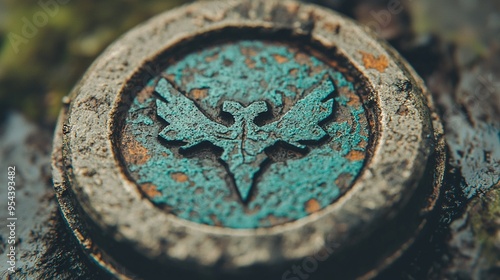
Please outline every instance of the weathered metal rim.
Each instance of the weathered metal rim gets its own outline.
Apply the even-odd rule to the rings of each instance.
[[[239,1],[225,1],[215,7],[205,3],[199,3],[167,13],[134,30],[108,49],[89,71],[74,95],[73,104],[81,104],[90,96],[104,100],[100,107],[105,109],[103,114],[90,117],[76,105],[72,106],[65,124],[72,130],[63,137],[68,146],[66,155],[74,168],[58,172],[73,171],[70,179],[84,212],[105,232],[113,232],[115,240],[136,240],[144,233],[129,226],[139,221],[146,221],[144,217],[155,217],[149,223],[140,227],[157,236],[138,246],[143,251],[149,251],[152,256],[165,254],[172,259],[183,259],[168,252],[158,252],[158,241],[163,237],[188,232],[205,240],[224,240],[238,248],[238,243],[245,243],[256,250],[277,250],[273,245],[277,235],[281,238],[305,238],[293,252],[287,252],[282,248],[280,260],[296,259],[309,255],[327,242],[346,240],[346,234],[372,228],[404,206],[407,197],[412,195],[423,172],[426,161],[431,152],[429,147],[433,138],[438,139],[442,133],[438,119],[433,116],[435,132],[431,128],[431,117],[426,107],[421,91],[425,91],[421,82],[411,70],[403,70],[393,59],[393,51],[379,45],[376,39],[366,35],[362,29],[334,13],[318,9],[313,6],[289,1],[254,1],[251,5],[255,10],[257,4],[269,9],[277,5],[295,5],[299,7],[297,16],[314,12],[316,24],[327,23],[343,27],[340,35],[327,33],[317,29],[313,30],[312,37],[325,45],[335,45],[359,69],[363,69],[367,79],[375,90],[374,98],[379,107],[380,141],[376,147],[373,159],[365,168],[362,177],[344,198],[321,212],[293,223],[269,229],[249,230],[235,230],[221,229],[190,223],[162,213],[141,201],[133,183],[128,181],[120,173],[112,153],[114,143],[110,141],[110,112],[120,108],[112,108],[116,102],[114,88],[121,88],[123,84],[142,64],[139,58],[152,57],[160,50],[151,51],[145,56],[136,56],[132,49],[134,41],[145,38],[147,34],[163,32],[158,26],[175,28],[182,24],[184,28],[177,28],[176,32],[184,32],[186,21],[182,20],[198,10],[208,14],[226,12],[243,2]],[[262,19],[234,22],[223,17],[202,28],[194,27],[198,34],[222,27],[245,24],[250,27],[281,28],[295,28],[292,22],[289,27]],[[364,68],[360,55],[350,48],[353,42],[373,54],[386,56],[391,60],[385,74]],[[86,158],[73,153],[83,146],[107,149],[102,156]],[[397,96],[394,80],[409,81],[413,91],[403,98]],[[407,141],[403,148],[394,140],[404,136],[397,131],[407,131],[414,127],[411,135],[416,137],[413,142]],[[392,118],[396,111],[390,111],[402,105],[410,107],[410,115],[397,121]],[[92,144],[82,137],[86,131],[81,125],[94,128]],[[279,260],[255,255],[253,262],[271,264]],[[124,197],[113,201],[109,191],[123,189]],[[164,48],[181,37],[170,36],[170,41],[152,45]],[[389,178],[382,175],[387,170],[391,176],[398,175],[392,171],[398,170],[404,174],[398,178]],[[127,65],[117,71],[114,60],[126,61]],[[439,185],[443,169],[437,168],[435,185]],[[125,216],[119,211],[133,206],[135,212]],[[146,207],[143,217],[131,217],[141,211],[135,206]],[[85,174],[90,168],[98,173],[89,177]],[[111,198],[104,203],[114,204],[108,208],[102,204],[105,197]],[[303,230],[315,228],[315,235],[308,234]],[[438,141],[436,153],[442,154],[442,147]],[[164,230],[154,231],[159,223]],[[394,153],[408,156],[393,158]],[[224,252],[226,258],[233,260],[228,252]],[[388,189],[388,181],[396,184]],[[204,259],[198,259],[200,264],[204,264]],[[171,231],[165,236],[165,228]],[[191,246],[187,242],[181,246]],[[64,182],[63,178],[58,174],[59,179]],[[235,262],[234,267],[242,265]],[[156,26],[154,30],[147,26]],[[100,180],[100,187],[95,180]],[[198,252],[201,257],[205,252]],[[63,131],[60,125],[58,131]]]

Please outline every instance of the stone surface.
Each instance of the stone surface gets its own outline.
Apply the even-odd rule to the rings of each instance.
[[[97,271],[82,253],[73,236],[68,231],[60,215],[52,186],[50,165],[51,143],[51,130],[37,125],[28,121],[20,114],[11,112],[0,126],[0,170],[6,172],[0,178],[0,207],[2,211],[0,215],[1,222],[0,235],[0,279],[107,279],[107,276]],[[7,166],[14,166],[16,170],[16,238],[17,269],[15,274],[9,276],[7,261],[7,256],[9,231],[5,225],[7,214]]]
[[[425,79],[437,102],[443,119],[450,158],[442,198],[434,227],[428,237],[421,239],[421,249],[414,250],[406,260],[396,265],[388,274],[381,277],[412,279],[498,279],[498,247],[494,245],[496,237],[496,207],[500,202],[498,198],[498,185],[500,178],[500,89],[498,82],[500,76],[498,38],[498,27],[495,20],[499,13],[498,3],[494,1],[429,1],[412,2],[405,11],[411,16],[414,33],[410,36],[403,36],[391,42],[398,48]]]

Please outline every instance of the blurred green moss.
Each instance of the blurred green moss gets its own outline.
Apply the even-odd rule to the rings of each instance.
[[[91,0],[83,1],[41,0],[42,3],[58,3],[57,8],[53,8],[54,13],[50,14],[45,11],[39,1],[19,0],[0,0],[0,111],[4,112],[9,109],[20,110],[32,119],[53,125],[59,111],[62,97],[68,93],[90,64],[112,41],[132,27],[155,15],[190,0],[170,0],[166,1],[154,0],[109,0],[103,1]],[[36,29],[36,35],[31,38],[25,37],[26,21],[33,23],[38,19],[40,24],[44,22],[43,13],[48,19],[45,24],[34,25]]]

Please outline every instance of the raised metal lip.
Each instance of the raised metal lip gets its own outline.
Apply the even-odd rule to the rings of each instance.
[[[313,10],[318,15],[323,15],[323,18],[315,20],[317,25],[324,21],[340,25],[343,29],[347,28],[354,33],[346,34],[346,39],[336,35],[331,38],[327,38],[328,34],[323,34],[319,31],[312,30],[311,38],[325,45],[335,45],[347,56],[356,68],[363,69],[361,59],[356,52],[345,47],[357,39],[367,41],[366,47],[373,53],[387,56],[391,62],[388,71],[394,71],[391,81],[398,77],[409,81],[413,86],[415,102],[419,104],[408,104],[415,106],[415,111],[421,116],[416,116],[417,123],[426,122],[428,124],[421,124],[422,133],[414,133],[421,136],[421,143],[415,146],[411,157],[405,158],[407,162],[385,163],[381,151],[392,155],[395,151],[383,151],[392,131],[387,126],[393,123],[392,116],[393,112],[389,112],[384,103],[392,108],[407,100],[401,100],[392,105],[390,98],[395,89],[388,89],[391,83],[383,84],[384,79],[389,79],[380,73],[371,73],[365,69],[369,76],[367,78],[376,93],[373,97],[378,105],[380,111],[378,119],[381,126],[379,142],[375,148],[373,160],[378,160],[382,167],[388,168],[388,164],[407,166],[407,174],[404,169],[401,177],[409,181],[418,181],[423,174],[423,169],[431,151],[425,148],[426,143],[423,135],[434,134],[437,142],[437,154],[443,153],[439,141],[439,135],[442,131],[438,120],[431,125],[430,113],[420,112],[416,107],[420,106],[420,110],[425,110],[425,104],[427,101],[420,91],[426,91],[421,83],[411,70],[398,68],[399,63],[393,63],[393,55],[391,50],[387,50],[387,46],[381,46],[374,43],[379,43],[356,25],[332,12],[321,10],[311,5],[301,4],[291,1],[253,1],[251,5],[262,5],[270,9],[277,6],[291,4],[299,6],[299,10],[309,11]],[[321,224],[335,212],[347,207],[347,211],[352,211],[359,207],[363,208],[364,212],[359,212],[361,218],[358,222],[358,226],[373,223],[366,215],[377,209],[379,215],[385,211],[386,215],[394,210],[394,206],[405,201],[404,196],[389,206],[384,200],[378,201],[378,208],[373,202],[369,205],[356,204],[356,206],[347,204],[361,191],[370,196],[380,195],[369,191],[367,183],[364,184],[357,182],[353,188],[337,202],[318,213],[292,223],[270,229],[244,230],[218,229],[213,227],[200,225],[170,217],[168,219],[173,227],[196,231],[199,234],[212,238],[218,235],[222,238],[229,236],[233,239],[238,237],[259,239],[273,235],[285,236],[291,234],[300,234],[302,228],[315,224],[324,231],[323,239],[325,243],[326,234],[331,234],[332,222],[328,228]],[[73,104],[84,101],[81,93],[89,92],[89,81],[97,78],[95,73],[100,72],[104,73],[110,70],[111,61],[127,55],[128,50],[119,44],[130,44],[134,39],[141,38],[144,32],[148,32],[149,25],[164,26],[173,24],[177,21],[182,21],[181,17],[186,17],[197,9],[207,12],[215,8],[209,3],[197,3],[161,15],[151,20],[148,25],[144,25],[135,29],[123,37],[119,42],[112,45],[93,65],[73,95]],[[103,207],[98,205],[103,194],[98,189],[94,188],[90,191],[84,189],[92,186],[82,171],[82,165],[74,164],[73,169],[73,186],[78,196],[85,199],[79,202],[86,214],[104,231],[109,231],[109,225],[116,229],[116,239],[134,240],[132,232],[123,231],[121,227],[126,224],[126,220],[110,219],[109,213],[101,213],[97,210]],[[230,19],[225,22],[223,16],[219,21],[210,22],[208,28],[201,28],[197,27],[195,32],[190,32],[190,36],[195,36],[213,30],[219,30],[224,27],[245,25],[249,28],[274,28],[273,23],[262,19],[253,19],[236,23]],[[75,129],[74,114],[81,109],[72,105],[69,112],[70,118],[62,122],[73,130],[61,139],[55,141],[57,147],[62,141],[68,146],[68,152],[73,150],[76,133],[86,131]],[[121,108],[113,108],[113,104],[117,104],[119,99],[111,99],[108,95],[107,113],[97,118],[107,117],[105,131],[108,140],[103,139],[103,145],[109,152],[113,151],[113,143],[109,140],[113,127],[109,119],[113,111]],[[123,188],[124,192],[133,201],[141,202],[145,205],[136,195],[134,185],[119,172],[114,175],[116,188]],[[306,256],[319,246],[309,242],[302,244],[303,248],[296,253],[282,256],[283,260],[300,258],[302,256]],[[377,176],[378,167],[371,162],[365,168],[360,180],[367,182]],[[217,8],[219,12],[224,9],[228,12],[243,1],[221,1]],[[129,65],[120,75],[129,77],[135,70],[138,64],[137,59],[133,63],[126,61]],[[109,84],[102,84],[102,91],[91,91],[95,94],[101,95],[105,92],[110,93],[109,87],[113,79],[112,77]],[[169,44],[173,45],[181,36],[173,36]],[[416,186],[413,182],[411,189],[402,188],[408,195]],[[436,183],[442,178],[441,170],[437,170]],[[56,184],[62,184],[57,179],[63,180],[60,174],[55,177]],[[141,245],[149,248],[154,244],[150,243]],[[379,178],[379,184],[384,184],[384,178]],[[357,34],[363,38],[356,38],[351,34]],[[74,156],[72,152],[64,156],[70,157]],[[254,260],[258,262],[264,262],[263,258]],[[152,213],[158,213],[151,209],[146,209]],[[72,164],[79,160],[71,159]],[[164,48],[169,43],[165,43],[161,46]],[[385,94],[387,99],[380,99]],[[105,79],[97,79],[102,83]],[[61,126],[61,122],[58,131],[62,131]],[[55,169],[54,173],[62,172]],[[128,56],[134,56],[129,51]],[[103,170],[110,167],[102,169],[96,168],[96,170]],[[347,42],[340,42],[341,38]],[[400,123],[399,127],[406,127]],[[111,158],[116,161],[115,155]],[[93,197],[98,200],[93,202]],[[431,130],[434,125],[434,132]],[[105,165],[106,163],[98,162]],[[408,163],[413,158],[412,162]]]

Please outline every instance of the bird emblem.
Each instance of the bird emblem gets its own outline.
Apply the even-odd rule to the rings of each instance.
[[[334,102],[333,95],[335,88],[333,81],[328,75],[325,79],[313,88],[311,92],[299,101],[276,121],[260,125],[256,124],[256,118],[270,110],[267,101],[258,101],[245,106],[236,101],[223,101],[221,111],[232,116],[234,120],[229,126],[213,120],[199,108],[195,102],[176,89],[174,85],[164,78],[160,79],[156,86],[155,90],[159,97],[157,101],[157,115],[162,119],[167,122],[167,126],[159,132],[159,137],[168,142],[182,142],[181,150],[187,150],[207,142],[223,150],[220,159],[233,180],[241,199],[244,203],[248,201],[253,187],[256,175],[260,170],[262,165],[268,158],[265,150],[281,142],[301,150],[308,149],[305,143],[319,141],[328,136],[320,124],[332,115]]]

